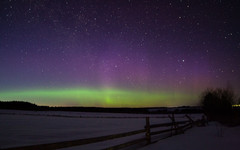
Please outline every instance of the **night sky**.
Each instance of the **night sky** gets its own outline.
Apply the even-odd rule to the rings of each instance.
[[[232,86],[236,93],[240,93],[240,0],[234,0],[158,0],[47,0],[0,0],[0,100],[20,100],[32,102],[41,105],[120,107],[136,107],[197,105],[202,91],[209,88]]]

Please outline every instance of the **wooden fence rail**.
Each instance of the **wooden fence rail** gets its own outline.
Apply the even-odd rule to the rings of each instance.
[[[158,124],[150,125],[150,128],[154,128],[163,127],[172,126],[173,124],[173,122],[169,122],[171,123],[166,123]],[[178,124],[185,124],[189,122],[190,121],[181,121],[177,122],[174,123]]]
[[[143,133],[145,133],[145,137],[127,142],[119,145],[114,146],[104,149],[105,150],[114,150],[124,148],[138,143],[147,142],[147,144],[151,144],[151,136],[152,136],[168,132],[171,132],[171,136],[174,135],[181,133],[184,133],[185,131],[193,126],[194,122],[189,116],[185,116],[189,119],[186,121],[180,121],[176,122],[174,116],[174,115],[168,117],[173,121],[168,123],[156,124],[150,125],[149,117],[146,118],[146,124],[144,129],[137,130],[129,132],[122,133],[110,135],[91,138],[83,139],[68,141],[52,143],[47,144],[43,144],[28,146],[19,147],[13,148],[7,148],[2,150],[53,150],[62,148],[66,148],[76,146],[84,145],[89,144],[111,140],[119,138],[121,138],[138,134]],[[163,130],[151,132],[152,127],[153,128],[168,127],[170,126],[171,128]],[[178,126],[181,125],[183,126]]]

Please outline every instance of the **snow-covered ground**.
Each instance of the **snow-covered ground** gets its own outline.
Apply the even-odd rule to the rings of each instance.
[[[236,127],[228,128],[230,127],[225,127],[216,122],[210,122],[208,126],[204,127],[195,127],[189,130],[183,134],[171,137],[167,139],[165,139],[154,144],[146,146],[147,147],[140,148],[140,150],[153,150],[157,149],[166,150],[239,150],[240,138],[240,127]]]
[[[101,113],[66,112],[56,111],[27,111],[5,110],[0,110],[0,148],[16,147],[30,145],[42,144],[88,138],[101,136],[125,132],[141,129],[143,129],[145,125],[145,117],[150,117],[150,124],[156,124],[170,122],[168,115],[129,114]],[[206,127],[195,127],[185,132],[187,133],[165,139],[153,144],[141,148],[146,150],[151,149],[166,149],[170,150],[175,149],[181,150],[182,149],[213,149],[218,148],[219,150],[226,149],[230,146],[234,148],[235,144],[240,142],[240,127],[232,128],[223,127],[216,123],[211,123]],[[63,150],[86,149],[100,149],[119,144],[135,139],[144,137],[144,133],[141,134],[109,141],[74,147],[66,148]],[[177,121],[180,120],[188,120],[182,115],[175,115]],[[200,118],[202,115],[190,115],[194,120]],[[137,149],[145,144],[130,148],[133,149]]]

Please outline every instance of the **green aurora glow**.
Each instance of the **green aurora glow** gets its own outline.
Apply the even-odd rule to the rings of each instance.
[[[73,88],[69,89],[49,89],[45,90],[41,89],[26,90],[18,91],[5,91],[0,92],[0,100],[8,101],[11,100],[26,101],[35,103],[40,105],[63,106],[84,106],[105,107],[147,107],[170,106],[177,106],[186,104],[189,105],[195,105],[191,103],[197,99],[196,94],[187,94],[183,92],[149,91],[137,90],[106,88],[101,88],[97,89],[91,88]]]

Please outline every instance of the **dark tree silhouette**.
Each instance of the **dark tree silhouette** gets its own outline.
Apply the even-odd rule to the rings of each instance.
[[[29,103],[30,102],[16,101],[3,101],[5,102],[0,101],[0,109],[9,109],[24,110],[35,110],[39,107],[35,104]]]
[[[216,89],[207,89],[207,90],[203,92],[201,99],[201,104],[205,113],[212,116],[217,115],[228,115],[232,113],[232,106],[234,103],[234,98],[235,98],[233,90],[229,88],[221,89],[223,88],[218,88]]]

